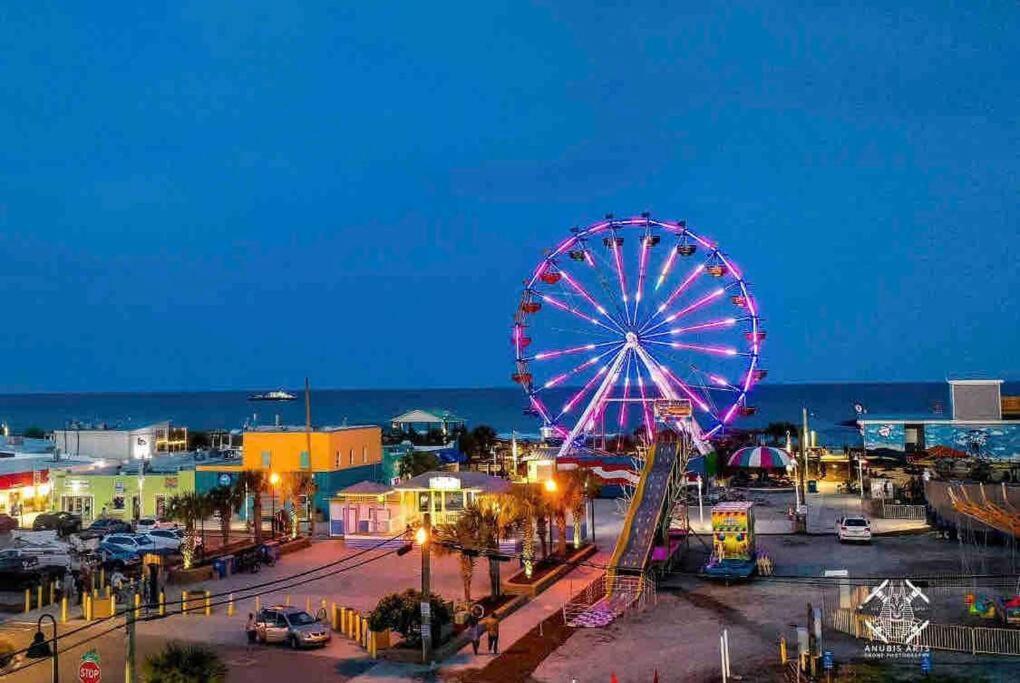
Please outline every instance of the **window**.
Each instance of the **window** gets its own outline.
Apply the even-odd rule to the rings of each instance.
[[[354,463],[354,450],[352,447],[349,452],[349,465],[353,465]]]
[[[362,449],[362,464],[367,463],[367,446],[363,446]]]
[[[310,461],[310,455],[308,451],[301,451],[299,456],[300,460],[300,465],[299,465],[301,469],[310,469],[311,466]]]
[[[112,508],[115,510],[125,510],[125,498],[122,494],[118,496],[114,496],[112,500]]]
[[[335,465],[334,469],[340,469],[341,467],[341,454],[339,450],[337,450],[335,454]]]
[[[262,451],[261,455],[262,461],[262,467],[265,469],[271,469],[271,451]]]

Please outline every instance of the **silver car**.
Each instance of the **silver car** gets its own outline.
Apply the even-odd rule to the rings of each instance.
[[[295,649],[320,645],[325,646],[331,639],[330,627],[319,619],[296,607],[290,606],[278,605],[263,609],[257,614],[255,626],[257,639],[263,643],[285,643]]]

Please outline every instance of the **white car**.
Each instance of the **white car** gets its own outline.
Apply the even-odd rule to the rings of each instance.
[[[182,541],[182,534],[175,529],[167,529],[157,528],[149,531],[142,535],[152,542],[155,548],[160,549],[168,549],[176,551],[180,548]]]
[[[846,516],[837,520],[836,525],[836,533],[840,542],[860,542],[869,543],[872,539],[872,534],[870,522],[866,517],[860,516]]]
[[[135,524],[135,529],[137,533],[146,533],[158,527],[158,523],[156,519],[152,518],[140,518]]]

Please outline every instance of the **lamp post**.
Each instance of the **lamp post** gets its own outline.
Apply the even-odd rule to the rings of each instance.
[[[54,616],[50,614],[42,614],[37,621],[37,631],[26,653],[27,657],[37,659],[53,657],[51,679],[52,683],[59,683],[58,638],[57,622]],[[47,617],[51,621],[53,629],[52,649],[49,641],[46,640],[42,632],[42,623]]]
[[[422,663],[430,666],[432,662],[431,611],[430,596],[430,566],[431,544],[431,531],[430,512],[424,512],[422,526],[416,531],[416,540],[421,548],[422,561],[421,574],[421,629],[422,653]]]
[[[544,482],[544,488],[553,500],[556,496],[558,491],[558,486],[556,481],[553,477]],[[553,519],[550,519],[548,524],[549,548],[550,553],[552,553],[553,543]]]
[[[280,475],[273,471],[270,475],[269,480],[273,490],[273,493],[271,507],[272,520],[271,524],[272,528],[272,538],[276,539],[276,529],[277,523],[276,516],[276,505],[277,487],[280,481]],[[261,520],[258,521],[261,525]]]

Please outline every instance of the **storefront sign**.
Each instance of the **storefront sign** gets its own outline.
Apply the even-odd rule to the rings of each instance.
[[[654,410],[655,418],[660,421],[664,421],[668,419],[683,419],[691,417],[692,413],[691,401],[687,399],[669,400],[662,399],[654,401]]]
[[[461,482],[457,477],[433,477],[429,479],[429,488],[435,490],[460,490]]]
[[[226,473],[222,473],[218,479],[220,486],[230,486],[232,482],[232,478],[230,474]]]
[[[169,489],[178,489],[178,477],[164,477],[164,488]]]
[[[74,491],[78,491],[84,489],[86,490],[90,488],[90,481],[86,479],[73,479],[68,481],[68,487]]]
[[[114,490],[115,494],[122,495],[125,491],[125,486],[124,482],[120,481],[115,481],[114,486]]]

